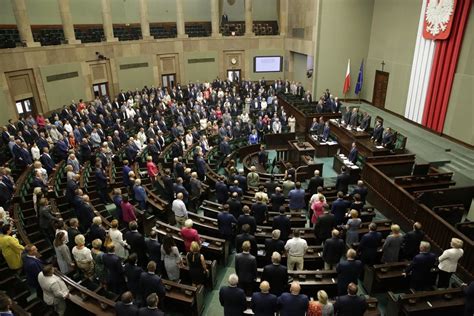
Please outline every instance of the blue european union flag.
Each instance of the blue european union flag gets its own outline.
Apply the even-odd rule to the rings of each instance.
[[[358,95],[362,89],[363,81],[363,67],[364,61],[362,60],[359,72],[358,77],[357,83],[355,87],[355,94],[357,94]]]

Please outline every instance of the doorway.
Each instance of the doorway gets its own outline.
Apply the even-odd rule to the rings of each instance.
[[[227,77],[229,81],[234,82],[238,82],[240,80],[241,74],[241,70],[239,69],[230,69],[232,70],[227,70]]]
[[[34,105],[34,99],[32,98],[28,98],[26,99],[15,101],[16,106],[16,110],[19,116],[21,115],[21,116],[25,117],[30,114],[35,114],[33,113]]]
[[[94,96],[97,97],[101,98],[101,99],[106,96],[108,97],[109,95],[108,83],[106,82],[103,83],[93,84],[93,88]]]
[[[175,82],[176,74],[164,74],[166,75],[162,75],[162,87],[167,88],[171,88],[175,87]]]
[[[376,72],[374,83],[373,97],[372,102],[373,106],[380,107],[378,108],[383,108],[385,107],[385,103],[387,91],[389,77],[389,73],[378,70]]]

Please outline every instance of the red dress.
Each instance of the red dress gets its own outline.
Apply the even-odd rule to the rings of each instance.
[[[323,214],[324,212],[324,211],[323,207],[325,203],[320,201],[317,201],[312,204],[311,208],[313,212],[312,218],[311,219],[311,223],[314,224],[317,222],[317,218]]]
[[[189,252],[190,250],[191,243],[194,241],[198,242],[200,241],[200,237],[196,229],[183,227],[181,230],[181,234],[183,238],[185,248],[185,252]]]
[[[155,163],[151,161],[150,161],[146,163],[147,167],[148,175],[153,181],[158,174],[158,169]]]

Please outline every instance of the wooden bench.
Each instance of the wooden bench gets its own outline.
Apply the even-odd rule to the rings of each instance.
[[[179,310],[184,311],[189,311],[190,309],[192,315],[197,316],[201,315],[204,307],[204,288],[202,285],[196,286],[187,285],[179,283],[164,279],[162,279],[163,284],[166,290],[166,300],[163,301],[167,309],[175,309],[177,306]]]
[[[419,292],[408,294],[402,294],[398,295],[389,290],[388,295],[387,316],[394,316],[403,315],[407,316],[414,315],[462,315],[465,303],[465,300],[463,292],[460,288],[453,288],[453,289]],[[446,294],[451,297],[447,299]]]

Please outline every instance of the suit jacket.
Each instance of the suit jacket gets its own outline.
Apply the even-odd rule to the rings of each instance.
[[[272,210],[276,212],[279,212],[280,207],[285,203],[285,197],[282,193],[276,194],[278,193],[271,194],[270,201],[272,205]]]
[[[412,230],[405,234],[404,237],[402,245],[402,249],[404,257],[410,260],[413,259],[414,256],[418,254],[419,250],[419,246],[424,237],[424,232],[420,230]]]
[[[349,161],[355,164],[357,161],[358,154],[358,150],[356,148],[352,148],[350,152],[349,153],[348,157]]]
[[[111,291],[115,293],[119,293],[123,290],[125,285],[124,272],[121,260],[118,256],[112,253],[107,253],[102,256],[104,266],[107,272],[107,283],[108,287]]]
[[[248,215],[242,214],[244,215],[240,215],[237,220],[238,224],[239,231],[241,231],[244,224],[246,224],[250,225],[250,234],[254,234],[256,230],[256,221],[254,217],[250,215]]]
[[[289,196],[289,208],[292,209],[301,209],[305,208],[306,204],[305,201],[305,193],[304,189],[294,189],[289,192],[288,198]]]
[[[317,240],[323,241],[331,237],[331,232],[334,228],[336,225],[336,220],[334,215],[329,213],[327,214],[323,214],[317,218],[317,221],[315,225],[315,236],[319,239]]]
[[[411,263],[407,268],[405,273],[411,273],[411,282],[419,284],[428,285],[431,283],[431,275],[430,271],[435,265],[436,257],[433,253],[429,252],[427,253],[420,253],[414,257]]]
[[[268,264],[263,268],[263,272],[260,280],[269,282],[270,286],[270,293],[274,294],[277,296],[279,296],[288,289],[288,272],[287,267],[279,264]]]
[[[156,240],[148,238],[145,242],[147,251],[149,258],[150,261],[154,261],[158,264],[161,260],[161,245],[158,240]]]
[[[244,311],[246,310],[247,305],[245,293],[242,289],[237,287],[226,286],[220,288],[219,295],[219,299],[220,303],[224,308],[224,316],[242,316]]]
[[[252,295],[251,307],[253,311],[255,316],[274,316],[275,312],[276,312],[278,307],[277,302],[277,296],[270,293],[265,293],[257,292]]]
[[[257,276],[257,266],[256,257],[255,257],[249,253],[242,252],[237,254],[235,258],[235,267],[236,273],[239,278],[239,282],[245,283],[249,283],[254,282]]]
[[[367,308],[367,303],[365,298],[361,296],[353,295],[344,295],[336,298],[336,301],[334,305],[334,309],[337,316],[363,316]]]
[[[229,190],[227,186],[224,182],[218,181],[215,186],[216,194],[217,201],[221,204],[225,203],[227,200],[229,196]]]
[[[286,292],[281,295],[277,300],[277,302],[280,308],[280,316],[304,316],[308,308],[309,301],[307,296],[303,294],[295,295]]]
[[[351,195],[359,194],[361,197],[361,201],[365,203],[367,194],[368,194],[368,189],[365,187],[357,187],[352,191]]]
[[[136,265],[135,265],[128,263],[124,266],[124,276],[126,277],[128,290],[129,289],[135,296],[135,297],[140,294],[140,289],[139,285],[141,274],[144,272],[142,268]]]
[[[236,219],[241,215],[243,214],[242,211],[242,204],[240,200],[235,198],[232,198],[228,200],[227,203],[229,206],[229,213],[233,215]]]
[[[337,177],[335,186],[337,191],[341,191],[345,194],[347,194],[348,190],[349,183],[350,181],[350,177],[348,173],[344,172],[340,174]]]
[[[285,243],[283,240],[269,238],[265,240],[265,246],[266,256],[269,260],[273,253],[273,252],[277,252],[283,255]]]
[[[273,218],[273,222],[272,229],[279,229],[281,233],[280,235],[280,239],[284,241],[286,241],[288,238],[291,232],[291,223],[289,218],[285,215],[277,215]]]
[[[257,225],[263,225],[264,221],[266,221],[267,214],[268,208],[266,204],[256,202],[258,203],[254,203],[251,207],[251,210],[255,219]]]
[[[311,196],[312,195],[316,193],[317,193],[317,189],[319,186],[323,187],[324,185],[324,178],[323,178],[319,176],[315,176],[311,178],[308,185],[308,189],[307,189]]]
[[[105,229],[101,226],[93,224],[92,224],[90,228],[89,235],[89,240],[92,241],[96,239],[100,239],[103,243],[105,240],[105,238],[107,233]]]
[[[360,124],[359,128],[365,131],[370,125],[371,119],[372,118],[368,115],[364,117],[363,117],[360,123]]]
[[[347,210],[350,206],[350,202],[343,199],[338,199],[332,203],[331,209],[331,213],[335,215],[336,225],[339,225],[343,223],[345,214],[346,214]]]
[[[133,304],[125,304],[119,301],[115,304],[116,316],[137,316],[138,312],[138,307],[132,303]]]
[[[147,264],[146,251],[146,246],[144,237],[137,231],[127,231],[124,236],[124,238],[127,242],[128,245],[130,245],[130,252],[134,252],[137,253],[138,259],[138,264],[143,265]]]
[[[332,237],[325,240],[323,248],[323,252],[322,256],[324,261],[330,264],[335,264],[339,263],[340,259],[342,256],[345,249],[345,244],[343,240],[339,238],[332,238]]]
[[[154,274],[151,274],[147,272],[142,272],[140,277],[139,284],[140,293],[142,298],[146,299],[147,296],[152,293],[156,293],[160,298],[161,299],[165,297],[166,293],[165,287],[163,285],[161,279],[158,275]]]
[[[40,157],[40,161],[48,173],[49,174],[51,174],[52,170],[55,166],[55,164],[53,160],[49,154],[45,154],[43,153]]]
[[[382,139],[383,132],[384,128],[381,124],[380,126],[375,126],[373,131],[372,136],[376,142],[381,143]]]
[[[107,188],[107,178],[103,170],[99,168],[97,168],[95,172],[96,184],[97,189],[102,190]]]
[[[242,252],[242,245],[244,241],[250,241],[251,245],[251,249],[250,252],[253,256],[257,257],[257,243],[255,237],[252,235],[247,233],[243,233],[236,236],[235,241],[236,252],[238,253]]]
[[[338,290],[339,296],[347,292],[347,288],[348,284],[352,282],[357,284],[357,280],[362,272],[363,266],[362,262],[359,260],[345,260],[337,265],[336,270],[338,274],[337,285],[338,283]]]
[[[38,279],[38,275],[43,269],[43,263],[40,259],[36,258],[33,258],[25,255],[23,258],[23,270],[26,276],[27,284],[31,287],[38,289],[39,287]]]
[[[218,227],[219,231],[222,237],[226,239],[230,238],[233,234],[234,228],[233,230],[233,226],[237,224],[237,221],[233,215],[227,212],[222,212],[217,215]]]
[[[376,263],[377,259],[377,248],[381,245],[382,237],[381,233],[376,231],[370,231],[363,236],[360,241],[359,248],[361,255],[361,259],[364,264],[372,265]]]

